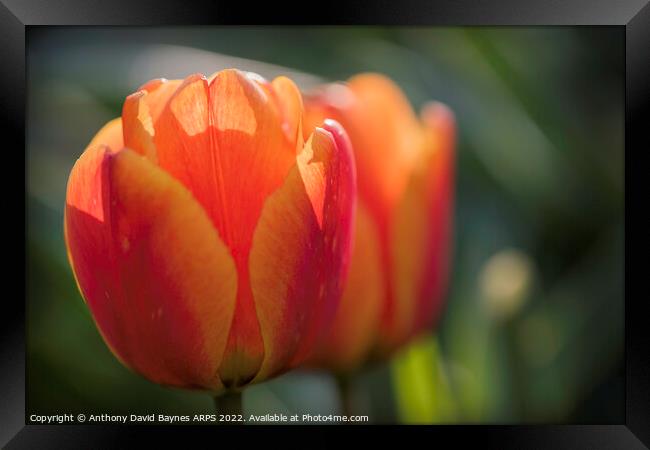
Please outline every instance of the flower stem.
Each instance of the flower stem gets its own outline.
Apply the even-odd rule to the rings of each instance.
[[[239,415],[243,414],[242,403],[242,395],[241,391],[228,391],[220,395],[215,396],[214,400],[217,411],[219,414],[230,415]],[[234,421],[235,422],[229,422],[235,424],[238,422]]]
[[[342,411],[344,415],[348,416],[352,415],[353,408],[352,407],[352,396],[351,381],[350,376],[346,375],[338,375],[336,378],[342,407]]]
[[[507,340],[507,344],[506,348],[509,361],[509,366],[512,376],[512,384],[511,382],[512,395],[518,419],[524,421],[529,420],[526,405],[526,373],[520,355],[518,346],[519,342],[519,337],[516,332],[516,321],[510,321],[505,326],[505,331]]]

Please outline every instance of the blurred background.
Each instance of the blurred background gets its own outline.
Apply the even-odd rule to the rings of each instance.
[[[159,387],[130,372],[114,358],[101,339],[77,289],[66,255],[62,229],[66,184],[70,170],[88,142],[104,123],[120,114],[123,99],[152,77],[181,78],[196,72],[211,73],[229,66],[256,72],[268,78],[285,73],[306,90],[324,81],[343,80],[360,71],[378,71],[398,81],[416,109],[432,98],[447,103],[457,115],[458,127],[455,244],[452,277],[445,313],[437,329],[405,349],[391,361],[362,372],[350,385],[353,413],[369,415],[370,423],[624,423],[624,303],[623,298],[624,162],[624,35],[621,27],[441,28],[319,27],[313,28],[241,27],[145,28],[30,28],[28,35],[27,202],[27,413],[212,414],[215,406],[207,394]],[[294,372],[244,391],[245,414],[286,413],[343,413],[335,380],[326,373]]]

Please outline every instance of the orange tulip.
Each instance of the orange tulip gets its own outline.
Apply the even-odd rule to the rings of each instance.
[[[344,130],[334,121],[325,121],[304,141],[302,131],[302,97],[293,82],[282,76],[270,83],[253,74],[227,69],[207,78],[197,73],[183,80],[152,80],[125,100],[122,116],[108,123],[93,139],[72,170],[68,183],[65,214],[65,235],[69,259],[82,294],[107,345],[123,363],[149,379],[160,384],[217,391],[267,379],[301,363],[334,316],[347,273],[356,197],[356,177],[353,156]]]
[[[422,331],[432,326],[440,312],[449,269],[453,192],[454,116],[448,108],[438,103],[429,104],[422,111],[420,120],[415,116],[409,103],[397,86],[387,78],[374,74],[363,74],[352,78],[345,84],[326,85],[305,99],[305,128],[307,132],[325,118],[336,119],[348,131],[356,160],[359,192],[355,240],[349,279],[331,332],[312,362],[339,371],[351,370],[367,360],[384,357]]]

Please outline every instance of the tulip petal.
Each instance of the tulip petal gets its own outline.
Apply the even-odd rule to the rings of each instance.
[[[436,225],[429,237],[429,261],[423,266],[431,268],[424,278],[420,299],[419,311],[414,329],[417,331],[430,325],[438,319],[449,280],[450,265],[452,261],[453,238],[454,201],[456,128],[454,113],[445,105],[434,101],[423,108],[421,116],[430,142],[430,151],[422,166],[425,168],[429,203],[430,216]]]
[[[386,350],[394,348],[404,343],[408,336],[412,325],[416,319],[419,292],[422,284],[425,271],[425,263],[428,263],[428,241],[429,235],[439,225],[432,220],[431,213],[425,206],[429,203],[425,187],[425,180],[419,176],[413,176],[402,198],[395,211],[391,240],[389,244],[391,248],[393,285],[393,298],[390,323],[385,323],[383,341]]]
[[[140,91],[144,91],[148,94],[145,98],[153,123],[156,123],[168,101],[181,84],[183,80],[169,80],[162,78],[158,79],[154,79],[141,86],[138,90]]]
[[[128,149],[115,152],[104,146],[95,146],[87,149],[74,166],[68,184],[65,214],[65,236],[71,262],[82,293],[106,342],[120,360],[151,380],[162,384],[194,388],[219,389],[221,385],[217,372],[226,344],[235,304],[237,277],[233,259],[219,238],[205,212],[186,188],[142,156]]]
[[[252,72],[245,72],[246,77],[256,83],[259,87],[263,89],[269,98],[275,105],[282,119],[282,128],[288,140],[292,142],[296,142],[296,154],[300,152],[304,145],[304,140],[301,135],[299,140],[297,135],[303,114],[302,95],[295,83],[285,76],[280,76],[276,78],[271,82],[257,74]]]
[[[148,104],[144,99],[147,95],[146,91],[139,91],[128,96],[124,102],[122,114],[124,125],[124,137],[125,145],[140,154],[146,157],[155,163],[157,161],[156,150],[153,141],[154,130],[153,123]]]
[[[340,121],[349,133],[354,144],[358,175],[359,197],[377,225],[379,237],[379,256],[383,274],[382,289],[385,294],[381,315],[381,332],[378,338],[378,353],[386,353],[394,347],[403,333],[410,300],[401,304],[396,296],[401,287],[397,286],[393,275],[396,270],[408,271],[413,270],[406,267],[397,268],[391,245],[394,219],[400,213],[395,213],[405,194],[414,167],[417,163],[423,145],[422,128],[408,101],[397,85],[387,78],[376,74],[361,74],[350,79],[347,85],[333,84],[327,86],[306,100],[306,130],[322,117],[332,117]]]
[[[348,280],[346,285],[330,331],[313,357],[309,361],[311,365],[329,368],[337,372],[349,372],[355,370],[361,363],[365,362],[374,345],[385,293],[384,276],[382,270],[379,251],[380,243],[377,227],[362,203],[358,202],[356,214],[356,229],[354,235],[354,249],[352,253]]]
[[[379,218],[388,216],[400,199],[408,181],[411,170],[419,152],[421,136],[420,125],[407,99],[396,84],[382,75],[369,73],[355,76],[348,81],[347,85],[331,84],[306,101],[306,133],[311,131],[309,127],[328,117],[339,121],[347,131],[354,145],[360,196],[375,217]]]
[[[304,140],[302,135],[301,122],[303,111],[302,97],[296,85],[287,77],[281,76],[274,79],[271,85],[271,92],[278,105],[284,119],[283,124],[283,129],[291,142],[295,142],[296,153],[300,152],[304,145]]]
[[[350,257],[349,253],[354,217],[356,182],[355,169],[349,142],[342,128],[335,122],[328,121],[323,128],[317,128],[307,142],[281,188],[268,198],[256,229],[250,256],[251,285],[264,342],[265,356],[262,366],[255,380],[260,381],[298,364],[304,359],[316,340],[325,332],[335,315],[337,303],[345,282]]]
[[[180,85],[181,80],[154,79],[144,85],[135,93],[128,96],[124,102],[122,114],[124,125],[124,141],[126,146],[147,157],[153,162],[157,162],[156,149],[153,140],[154,132],[154,126],[168,100]]]
[[[223,383],[234,386],[244,384],[254,377],[262,362],[264,350],[249,282],[248,261],[253,234],[266,198],[281,186],[295,158],[295,147],[283,132],[281,114],[275,102],[271,101],[263,88],[254,80],[237,70],[225,70],[218,73],[210,82],[200,74],[188,77],[170,99],[155,126],[154,140],[160,166],[185,185],[203,206],[235,260],[239,276],[239,287],[235,312],[226,353],[220,371]]]
[[[395,288],[396,302],[395,337],[398,344],[410,338],[430,325],[436,318],[441,308],[442,298],[447,282],[451,247],[453,186],[454,119],[450,110],[439,104],[432,104],[423,110],[423,119],[426,129],[427,140],[403,198],[396,211],[392,242],[392,250],[394,257]]]
[[[118,117],[110,121],[103,126],[92,139],[88,147],[92,147],[100,145],[105,145],[113,149],[118,150],[124,146],[123,140],[122,119]]]
[[[237,70],[225,70],[217,74],[209,85],[206,77],[195,75],[187,78],[172,97],[157,122],[155,140],[160,166],[188,187],[207,211],[224,240],[235,253],[246,253],[265,198],[280,186],[294,160],[295,152],[284,135],[278,110],[258,84]]]

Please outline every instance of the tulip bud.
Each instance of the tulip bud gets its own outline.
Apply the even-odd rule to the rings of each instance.
[[[107,345],[124,364],[156,383],[217,391],[264,380],[294,367],[304,359],[334,316],[348,270],[356,196],[356,171],[345,131],[335,121],[323,121],[304,141],[302,131],[302,97],[293,82],[282,76],[269,83],[256,75],[226,69],[207,78],[197,73],[182,80],[152,80],[126,99],[121,117],[108,123],[91,142],[73,168],[68,183],[65,213],[65,235],[69,258],[78,286]]]
[[[424,107],[418,120],[404,94],[392,81],[380,75],[364,74],[353,77],[345,84],[332,84],[324,86],[305,99],[305,133],[309,132],[326,117],[340,122],[349,133],[357,166],[359,193],[354,247],[349,278],[332,330],[313,358],[312,364],[340,371],[348,371],[371,359],[385,357],[407,341],[434,324],[440,312],[447,282],[451,247],[455,132],[454,117],[447,107],[436,102]]]

